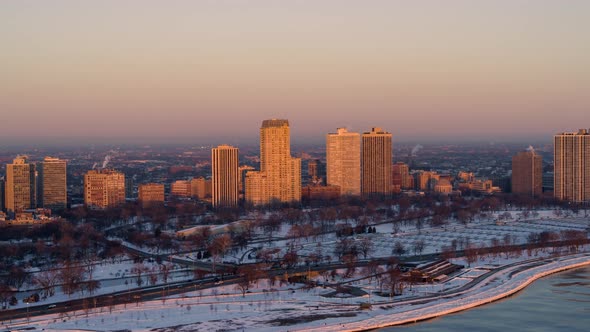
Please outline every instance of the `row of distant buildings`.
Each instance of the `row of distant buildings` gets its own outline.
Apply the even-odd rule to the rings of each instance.
[[[201,199],[210,199],[214,207],[236,207],[242,197],[247,203],[255,206],[276,203],[295,203],[300,201],[303,195],[309,196],[318,191],[329,196],[352,195],[389,195],[395,191],[392,185],[392,135],[379,128],[374,128],[365,134],[351,133],[341,127],[337,133],[327,135],[327,186],[301,187],[301,159],[292,157],[290,149],[290,128],[287,120],[279,119],[264,120],[260,129],[260,165],[258,170],[239,165],[239,149],[228,145],[221,145],[211,150],[211,179],[198,178],[190,180],[180,180],[172,183],[170,190],[171,196],[184,197],[195,197]],[[121,199],[119,194],[114,193],[104,196],[103,203],[98,203],[95,197],[102,198],[100,187],[114,188],[114,185],[88,185],[98,177],[107,177],[123,186],[125,181],[122,174],[112,171],[102,171],[88,172],[85,178],[85,201],[87,205],[98,207],[111,206],[115,203],[108,198]],[[164,200],[164,185],[152,183],[138,186],[140,202],[147,203]],[[124,193],[124,188],[119,188],[120,194]]]
[[[344,195],[369,197],[375,195],[388,195],[406,190],[429,191],[444,194],[468,190],[487,194],[501,191],[500,187],[494,185],[491,179],[476,178],[472,173],[460,172],[456,178],[430,171],[417,171],[410,173],[408,165],[401,163],[392,164],[392,134],[376,127],[362,134],[339,128],[336,133],[329,133],[326,137],[325,185],[321,185],[320,172],[324,167],[318,159],[310,162],[308,171],[312,184],[301,188],[301,159],[291,157],[290,150],[288,120],[265,120],[260,130],[260,171],[247,171],[245,183],[245,201],[255,205],[267,204],[273,202],[297,202],[302,196],[310,198],[329,198]],[[563,133],[554,136],[554,196],[560,200],[579,202],[590,202],[590,133],[584,128],[575,133]],[[543,172],[542,157],[531,148],[514,156],[512,160],[511,188],[513,193],[532,197],[541,196],[543,189]],[[224,176],[236,176],[237,163],[224,163],[227,157],[217,159],[215,150],[220,148],[213,149],[212,168],[213,196],[214,205],[236,205],[239,195],[235,186],[214,185]],[[223,150],[230,150],[237,161],[237,148],[223,146]],[[232,198],[223,202],[214,198],[223,196]],[[241,183],[239,175],[230,183]]]
[[[392,135],[380,128],[373,128],[368,132],[362,134],[349,132],[344,128],[339,128],[336,133],[328,134],[326,140],[326,185],[307,186],[302,188],[301,183],[301,159],[291,157],[290,148],[290,132],[288,120],[264,120],[260,132],[260,171],[248,171],[245,176],[245,201],[254,205],[262,205],[274,202],[288,203],[301,201],[302,196],[313,197],[331,197],[343,195],[388,195],[393,193],[392,182]],[[320,161],[312,161],[309,166],[312,182],[319,182],[319,170],[322,166]],[[215,170],[212,179],[215,181]]]
[[[214,207],[236,207],[242,196],[248,204],[258,205],[299,202],[302,197],[335,197],[343,195],[359,196],[388,195],[405,190],[431,191],[444,194],[463,189],[488,193],[499,191],[490,180],[474,178],[473,173],[460,172],[456,178],[430,171],[410,171],[407,164],[392,162],[392,135],[380,128],[374,128],[362,134],[348,131],[344,127],[326,135],[326,166],[316,159],[308,164],[312,185],[301,187],[301,159],[292,157],[290,150],[290,128],[287,120],[272,119],[263,121],[260,131],[260,166],[257,171],[248,166],[239,166],[239,149],[228,145],[221,145],[211,150],[211,179],[199,178],[177,181],[171,184],[170,194],[179,197],[192,197],[210,200]],[[28,163],[26,156],[18,156],[11,164],[7,164],[5,179],[0,180],[0,210],[7,212],[9,216],[31,209],[64,210],[67,206],[66,161],[58,158],[46,157],[42,162],[35,164]],[[554,174],[553,179],[554,195],[557,199],[575,202],[590,202],[590,132],[581,128],[577,133],[563,133],[554,136]],[[110,169],[92,169],[84,175],[84,203],[91,208],[106,208],[121,205],[126,199],[126,181],[123,173]],[[542,193],[543,183],[542,157],[531,149],[517,154],[512,158],[512,193],[537,196]],[[149,183],[138,185],[139,201],[145,204],[152,202],[164,202],[164,184]],[[321,178],[325,169],[325,185]]]
[[[10,214],[30,209],[41,208],[56,210],[64,210],[67,206],[66,162],[58,158],[46,157],[42,162],[35,164],[27,163],[27,156],[17,156],[11,164],[7,164],[6,169],[6,175],[4,179],[0,181],[0,211],[6,211]]]
[[[555,199],[580,203],[590,201],[590,131],[586,129],[581,129],[577,132],[568,132],[554,135],[554,160],[553,181],[552,185]],[[512,192],[518,194],[537,196],[541,195],[543,188],[543,180],[542,157],[533,150],[529,149],[514,156],[512,160]]]

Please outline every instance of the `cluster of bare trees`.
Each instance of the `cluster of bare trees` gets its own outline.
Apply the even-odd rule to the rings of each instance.
[[[259,263],[257,264],[251,264],[240,266],[238,269],[237,274],[241,277],[239,281],[236,286],[237,289],[241,291],[243,298],[251,285],[258,282],[258,280],[269,277],[266,271],[269,267],[263,263]]]
[[[468,241],[463,244],[462,251],[469,266],[481,259],[490,258],[495,259],[499,257],[510,258],[519,258],[523,253],[524,249],[529,256],[537,255],[539,251],[544,251],[551,249],[551,254],[559,254],[564,248],[569,253],[574,253],[579,251],[582,246],[590,242],[586,231],[576,230],[566,230],[558,232],[545,231],[538,233],[532,233],[528,236],[526,245],[517,244],[514,235],[506,234],[503,239],[493,238],[490,245],[482,244],[480,247]],[[455,257],[459,248],[451,246],[443,247],[441,255],[447,259]]]

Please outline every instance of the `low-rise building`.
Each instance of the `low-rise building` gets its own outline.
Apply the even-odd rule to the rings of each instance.
[[[154,203],[160,202],[164,202],[165,198],[164,184],[149,183],[147,184],[143,184],[139,186],[139,202],[144,206]]]
[[[324,186],[314,185],[309,185],[302,188],[302,198],[306,200],[333,200],[339,198],[341,193],[341,190],[339,186],[331,185]]]

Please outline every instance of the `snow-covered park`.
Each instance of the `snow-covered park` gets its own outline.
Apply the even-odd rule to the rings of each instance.
[[[569,268],[590,264],[590,253],[581,253],[556,257],[551,250],[541,251],[536,257],[503,258],[494,261],[484,258],[441,283],[414,284],[400,296],[389,297],[379,292],[379,284],[376,278],[365,278],[360,273],[344,278],[344,271],[340,269],[331,281],[335,284],[343,283],[356,291],[340,293],[331,287],[324,288],[321,284],[325,276],[311,275],[320,285],[310,288],[300,284],[262,279],[252,285],[244,295],[236,285],[220,285],[214,288],[169,297],[164,299],[56,314],[2,322],[2,328],[10,329],[29,328],[50,331],[95,331],[114,330],[151,331],[210,331],[214,330],[235,331],[250,330],[254,331],[347,330],[354,331],[422,320],[484,304],[511,294],[523,288],[538,277]],[[454,263],[465,264],[464,258],[456,258]],[[371,304],[363,309],[361,304]]]
[[[306,329],[356,330],[424,319],[485,303],[519,289],[539,276],[562,269],[590,263],[590,256],[586,254],[590,246],[585,244],[574,255],[566,249],[547,248],[531,252],[523,249],[519,255],[481,256],[476,262],[467,262],[464,257],[452,258],[452,262],[466,267],[440,282],[405,284],[402,292],[392,297],[383,291],[385,278],[373,275],[360,266],[351,273],[343,268],[330,273],[309,273],[305,276],[316,284],[289,283],[285,278],[263,278],[248,286],[247,291],[236,284],[222,284],[215,287],[154,300],[130,304],[109,306],[0,322],[0,328],[12,329],[29,327],[48,330],[128,330],[162,331],[259,330],[278,331]],[[498,215],[476,220],[466,224],[452,222],[440,227],[426,227],[419,229],[411,225],[403,225],[394,231],[391,223],[375,225],[376,232],[354,235],[355,240],[369,239],[373,246],[369,258],[394,256],[394,246],[399,243],[406,249],[406,256],[415,255],[414,247],[417,242],[424,243],[420,255],[439,253],[453,241],[467,243],[480,247],[491,246],[497,240],[509,239],[512,245],[526,244],[532,234],[570,230],[587,232],[590,222],[586,217],[556,216],[550,211],[539,211],[535,217],[510,219],[497,223]],[[174,257],[186,259],[187,265],[169,263],[167,280],[162,279],[160,265],[152,260],[141,263],[143,276],[138,276],[136,270],[139,264],[130,260],[102,261],[94,267],[93,277],[102,284],[95,294],[105,294],[136,288],[138,277],[143,279],[143,285],[194,279],[190,263],[196,260],[196,253],[186,253]],[[333,234],[325,234],[316,239],[287,239],[288,226],[284,224],[270,241],[261,241],[246,248],[229,253],[224,259],[247,262],[256,261],[254,253],[261,248],[275,252],[278,257],[295,247],[300,258],[298,265],[305,266],[304,258],[318,252],[335,260],[334,251],[340,238]],[[84,292],[68,296],[58,290],[56,294],[40,301],[46,305],[84,297]],[[18,294],[21,299],[35,290],[33,284],[26,290]],[[388,266],[382,265],[377,270],[384,274]],[[18,307],[26,306],[19,301]]]

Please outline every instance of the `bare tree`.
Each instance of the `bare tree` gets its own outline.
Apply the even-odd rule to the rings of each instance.
[[[151,286],[152,284],[152,286],[156,284],[158,279],[158,275],[155,267],[152,267],[152,268],[149,275],[148,274],[148,279]]]
[[[131,268],[131,273],[137,274],[136,275],[136,283],[138,287],[142,286],[144,281],[143,280],[142,276],[145,271],[147,270],[143,263],[136,263],[132,269]]]
[[[372,278],[372,277],[378,273],[379,267],[379,262],[375,261],[376,260],[372,260],[370,261],[369,261],[366,267],[367,274]]]
[[[389,295],[392,296],[402,294],[403,289],[403,285],[401,276],[401,272],[397,266],[389,269],[388,268],[386,283],[387,281],[389,291]]]
[[[462,210],[457,211],[457,217],[458,221],[465,225],[470,221],[471,221],[473,216],[471,212],[469,210],[465,209],[460,209]]]
[[[250,282],[245,278],[241,278],[236,285],[236,290],[237,288],[240,292],[241,291],[243,297],[245,297],[245,293],[247,292],[250,286]]]
[[[367,256],[374,250],[374,246],[372,241],[370,238],[366,237],[364,237],[359,243],[359,249],[362,254],[364,259],[367,259]]]
[[[344,275],[344,278],[349,278],[353,277],[356,272],[356,264],[357,256],[352,254],[347,254],[342,257],[342,259],[345,264],[347,269]]]
[[[171,271],[172,271],[173,266],[171,264],[167,263],[165,264],[160,265],[160,271],[162,275],[162,280],[165,285],[168,281],[169,276]]]
[[[42,297],[48,297],[55,295],[55,288],[59,280],[58,274],[56,270],[46,270],[44,271],[38,272],[33,281],[37,285],[42,289]]]
[[[466,261],[468,264],[468,266],[471,266],[471,264],[477,261],[478,257],[478,250],[475,246],[469,245],[464,250]]]
[[[397,241],[394,246],[393,252],[397,255],[400,256],[404,255],[406,251],[403,244],[399,241]]]
[[[8,273],[8,284],[13,286],[18,289],[20,289],[27,280],[28,280],[29,276],[25,270],[25,269],[19,266],[14,266],[12,267],[11,267]]]
[[[296,250],[292,247],[288,250],[288,252],[283,256],[282,260],[285,265],[289,268],[293,267],[298,263],[299,257]]]
[[[82,289],[81,288],[81,284],[84,279],[84,267],[71,263],[68,259],[63,267],[59,270],[59,280],[62,284],[62,289],[65,294],[71,295]]]
[[[229,234],[224,234],[219,236],[214,239],[209,247],[209,251],[213,257],[213,268],[215,271],[215,263],[220,261],[218,260],[223,257],[232,244],[232,240]]]
[[[421,255],[424,249],[425,245],[425,244],[424,240],[416,240],[413,245],[414,245],[414,251],[415,255]]]
[[[8,285],[4,284],[0,284],[0,303],[2,303],[2,307],[7,307],[12,296],[13,296],[15,292]]]
[[[88,294],[92,296],[101,286],[101,285],[100,281],[92,279],[85,282],[85,287],[88,293]]]

